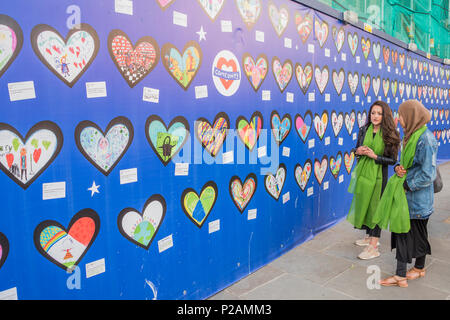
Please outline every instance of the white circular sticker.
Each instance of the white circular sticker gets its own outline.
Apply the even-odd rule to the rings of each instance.
[[[241,77],[241,72],[240,65],[235,55],[231,52],[227,50],[223,50],[217,54],[214,60],[212,68],[212,75],[214,83],[216,88],[222,95],[227,96],[231,96],[235,94],[238,89],[240,85]]]

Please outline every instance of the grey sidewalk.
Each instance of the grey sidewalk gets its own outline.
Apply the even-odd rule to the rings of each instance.
[[[355,229],[345,219],[333,227],[318,234],[315,238],[296,247],[272,262],[213,296],[209,299],[220,300],[274,300],[281,299],[286,300],[367,299],[382,299],[386,300],[403,299],[417,299],[450,300],[450,161],[439,166],[444,184],[444,189],[435,196],[435,211],[432,215],[428,224],[429,240],[431,244],[432,255],[427,257],[426,267],[427,271],[426,276],[417,280],[408,281],[409,288],[387,287],[368,289],[367,280],[373,273],[368,273],[368,266],[375,265],[381,269],[381,278],[394,274],[396,268],[395,251],[390,251],[390,232],[382,231],[380,242],[381,257],[364,262],[356,257],[363,249],[353,244],[355,240],[364,236],[363,232]]]

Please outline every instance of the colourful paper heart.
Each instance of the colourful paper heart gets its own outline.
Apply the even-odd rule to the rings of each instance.
[[[235,0],[238,11],[243,21],[247,28],[251,30],[258,20],[260,16],[262,9],[262,0]]]
[[[270,196],[276,200],[278,200],[281,194],[286,178],[286,166],[282,163],[281,163],[278,168],[275,174],[269,173],[265,176],[265,187]]]
[[[274,77],[279,88],[282,93],[283,93],[285,89],[286,89],[292,78],[293,72],[293,65],[291,61],[289,59],[284,61],[283,66],[281,63],[278,57],[274,57],[272,61],[272,69]]]
[[[321,185],[325,176],[328,166],[328,158],[325,154],[320,162],[318,159],[315,159],[314,168],[314,172],[317,182]]]
[[[329,29],[328,23],[326,21],[322,21],[316,17],[315,20],[315,34],[316,38],[318,41],[321,48],[323,47],[328,37]]]
[[[237,176],[233,176],[230,181],[229,188],[230,194],[233,201],[236,206],[241,213],[243,213],[253,196],[256,190],[257,186],[257,178],[254,173],[250,173],[246,178],[243,185],[241,179]]]
[[[236,121],[236,127],[238,135],[241,140],[248,149],[252,151],[256,144],[263,126],[263,116],[259,111],[255,111],[252,116],[249,123],[244,116],[239,116]]]
[[[200,193],[200,197],[194,189],[190,188],[183,191],[181,198],[181,202],[182,208],[187,217],[199,228],[201,228],[205,222],[211,211],[217,199],[218,193],[218,189],[216,183],[213,181],[208,181],[203,187]]]
[[[269,66],[268,63],[268,57],[264,54],[260,54],[257,58],[256,63],[249,53],[244,53],[243,58],[243,62],[244,72],[253,88],[256,92],[258,90],[266,78]]]
[[[289,22],[289,9],[286,5],[281,5],[278,9],[277,6],[271,1],[270,0],[268,6],[269,16],[270,20],[278,36],[281,37],[285,30]]]
[[[20,52],[22,48],[23,44],[23,33],[21,28],[15,20],[8,16],[0,14],[0,77],[4,74],[9,67],[14,61]]]
[[[299,34],[303,44],[304,43],[305,43],[309,37],[313,29],[313,19],[311,15],[307,13],[303,16],[300,12],[296,11],[295,14],[295,23],[297,30],[298,34]]]
[[[199,141],[205,149],[209,152],[211,156],[215,157],[219,152],[222,148],[224,142],[229,129],[230,129],[230,122],[227,114],[223,112],[219,112],[215,118],[212,126],[207,119],[203,118],[199,118],[195,123],[195,130],[196,136]]]
[[[335,137],[337,137],[341,130],[343,126],[344,121],[344,117],[342,112],[339,113],[339,114],[335,111],[333,110],[331,114],[331,121],[333,130]]]
[[[358,45],[359,40],[358,35],[355,31],[352,35],[350,32],[348,32],[347,37],[348,44],[352,54],[352,56],[355,56]]]
[[[378,62],[379,60],[380,55],[381,51],[381,46],[379,41],[375,43],[373,43],[373,48],[372,50],[375,61]]]
[[[368,73],[367,75],[361,74],[361,84],[363,91],[363,92],[366,97],[370,88],[370,84],[371,80],[370,76]]]
[[[321,70],[320,67],[316,65],[315,68],[315,72],[314,72],[316,84],[321,94],[323,94],[324,91],[328,83],[329,77],[329,71],[328,66],[324,66]]]
[[[336,70],[333,70],[332,73],[332,80],[336,91],[338,95],[340,95],[345,81],[345,73],[343,68],[341,68],[338,73]]]
[[[295,179],[298,185],[302,191],[304,191],[310,178],[312,170],[312,164],[311,160],[307,159],[304,164],[303,169],[300,164],[297,164],[294,171]]]
[[[344,157],[344,164],[349,175],[352,169],[355,157],[354,151],[349,153],[345,152]]]
[[[276,110],[274,110],[271,115],[271,126],[273,135],[278,145],[279,145],[283,142],[290,132],[292,123],[291,118],[289,114],[285,114],[282,120],[280,116]]]
[[[345,125],[347,130],[349,134],[350,135],[351,135],[356,119],[356,115],[354,110],[353,109],[350,113],[346,113],[345,116]]]
[[[367,60],[369,53],[370,53],[371,43],[370,39],[368,38],[361,37],[361,49],[366,60]]]
[[[355,71],[353,74],[350,72],[348,72],[347,79],[348,84],[350,89],[350,92],[353,94],[351,95],[355,95],[356,90],[359,82],[359,76],[358,72]]]
[[[197,0],[199,4],[200,4],[202,8],[211,20],[213,22],[215,21],[217,17],[220,13],[221,12],[225,2],[225,0]]]
[[[339,54],[341,50],[345,41],[345,31],[343,26],[341,26],[338,30],[334,25],[332,28],[332,34],[337,51]]]
[[[296,78],[298,83],[303,93],[306,94],[307,91],[309,87],[313,77],[313,71],[311,63],[307,63],[304,68],[300,63],[296,63],[296,70],[295,68]]]
[[[340,171],[342,160],[342,153],[340,152],[339,151],[336,157],[337,158],[332,157],[331,156],[329,160],[330,170],[335,179],[337,179],[338,176]]]
[[[312,115],[311,111],[307,110],[303,118],[301,115],[297,114],[295,118],[295,123],[296,131],[299,136],[303,142],[304,143],[305,143],[309,134],[310,130],[312,126]]]
[[[156,0],[157,4],[159,5],[162,10],[164,10],[172,4],[175,0]]]
[[[320,140],[322,140],[325,134],[328,123],[328,112],[326,111],[324,111],[320,117],[320,115],[316,113],[314,117],[314,124],[315,130]]]

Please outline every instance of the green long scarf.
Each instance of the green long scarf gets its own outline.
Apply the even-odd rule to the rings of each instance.
[[[389,231],[396,233],[407,233],[410,229],[410,222],[409,209],[404,189],[403,184],[406,179],[406,174],[401,178],[395,174],[389,179],[380,202],[373,218],[373,222],[379,225],[380,228],[387,230],[389,225]],[[407,170],[411,167],[415,156],[416,147],[418,140],[422,134],[426,131],[427,127],[423,126],[412,134],[402,151],[401,154],[400,164]]]
[[[375,161],[367,156],[363,156],[359,161],[355,169],[352,174],[348,191],[354,194],[351,206],[347,216],[347,220],[356,227],[360,228],[364,225],[372,229],[377,225],[373,221],[373,216],[380,200],[382,184],[382,166],[375,163]],[[375,154],[383,154],[385,146],[383,141],[381,127],[375,135],[373,135],[373,125],[371,124],[367,130],[364,140],[363,145],[372,149]]]

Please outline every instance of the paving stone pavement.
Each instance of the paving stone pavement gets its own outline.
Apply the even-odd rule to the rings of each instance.
[[[344,219],[332,227],[320,233],[310,240],[292,249],[265,266],[209,298],[213,300],[369,300],[377,299],[388,300],[450,300],[450,161],[439,166],[444,184],[443,190],[435,195],[435,212],[431,215],[428,225],[429,239],[431,246],[432,255],[427,257],[426,266],[427,272],[425,277],[416,280],[408,281],[409,288],[389,287],[374,288],[371,280],[374,274],[371,268],[379,268],[382,278],[394,274],[396,269],[395,251],[390,251],[390,232],[383,230],[380,239],[380,257],[370,260],[361,260],[356,257],[363,249],[353,244],[355,240],[364,236],[363,232],[355,229]]]

